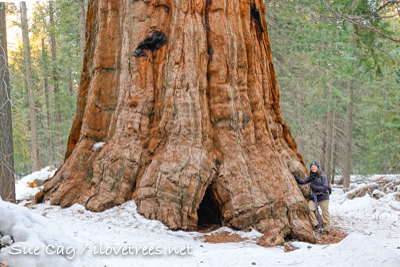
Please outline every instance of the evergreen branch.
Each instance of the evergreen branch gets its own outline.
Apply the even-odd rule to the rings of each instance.
[[[356,22],[352,19],[343,15],[335,10],[330,6],[326,0],[323,0],[327,9],[337,16],[338,17],[352,24],[364,29],[372,31],[380,35],[385,38],[395,42],[400,43],[400,39],[396,39],[384,33],[373,27],[363,25],[357,22]],[[400,1],[390,1],[387,3],[391,2],[395,2],[400,3]]]
[[[369,21],[377,19],[382,19],[393,18],[398,16],[398,14],[392,14],[394,15],[389,15],[376,17],[370,18],[355,18],[355,20]]]
[[[348,16],[348,18],[353,19],[361,19],[367,17],[369,17],[376,14],[385,8],[390,5],[399,4],[400,4],[400,0],[395,0],[393,1],[389,1],[385,3],[377,9],[374,11],[370,13],[359,16]]]

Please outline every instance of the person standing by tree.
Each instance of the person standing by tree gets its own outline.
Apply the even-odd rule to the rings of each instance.
[[[329,195],[331,191],[331,189],[329,185],[327,176],[325,174],[320,168],[319,164],[316,162],[312,162],[310,166],[310,175],[303,179],[299,179],[299,178],[296,174],[292,172],[296,180],[300,184],[305,184],[311,182],[312,196],[311,194],[309,204],[310,214],[309,214],[313,228],[313,229],[317,229],[319,225],[318,220],[315,215],[316,207],[313,197],[314,193],[316,195],[318,204],[321,208],[322,212],[322,218],[323,220],[322,225],[324,234],[328,234],[330,229],[329,199]]]

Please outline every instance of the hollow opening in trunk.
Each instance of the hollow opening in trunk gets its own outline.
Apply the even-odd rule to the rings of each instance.
[[[293,240],[293,238],[291,234],[289,234],[285,236],[284,239],[285,242],[288,242]]]
[[[213,230],[220,227],[222,225],[221,222],[221,213],[219,208],[213,199],[211,190],[211,186],[209,186],[206,190],[205,194],[201,203],[200,204],[198,211],[197,209],[198,222],[197,226],[198,230]]]

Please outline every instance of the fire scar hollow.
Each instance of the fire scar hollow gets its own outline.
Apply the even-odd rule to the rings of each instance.
[[[207,229],[213,229],[222,225],[221,218],[221,214],[220,209],[216,203],[216,201],[212,193],[211,185],[207,188],[198,210],[197,211],[197,215],[198,219],[197,226],[198,230]]]

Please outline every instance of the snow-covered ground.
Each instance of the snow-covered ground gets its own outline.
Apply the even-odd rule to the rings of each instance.
[[[65,209],[45,203],[24,208],[22,203],[16,205],[0,201],[0,231],[4,236],[1,243],[11,242],[10,235],[14,237],[14,246],[19,245],[20,254],[16,255],[9,254],[10,251],[15,253],[19,251],[9,246],[0,250],[0,262],[12,266],[117,266],[253,266],[400,266],[400,216],[399,201],[395,199],[394,193],[384,194],[379,200],[366,196],[349,200],[340,188],[334,187],[331,197],[330,206],[333,226],[338,226],[345,230],[349,235],[339,243],[328,245],[317,245],[300,242],[292,242],[298,249],[291,252],[284,252],[283,247],[265,248],[257,245],[256,240],[261,234],[255,231],[249,232],[238,232],[222,227],[217,232],[225,231],[238,234],[248,239],[242,242],[213,244],[204,242],[203,233],[176,231],[171,231],[158,221],[147,220],[137,213],[135,203],[131,201],[101,213],[95,213],[85,210],[83,206],[77,205]],[[23,247],[33,249],[38,244],[39,255],[22,255]],[[45,251],[51,246],[55,247],[56,253],[49,256],[54,250]],[[64,255],[57,255],[57,248],[64,251]],[[399,174],[392,179],[400,179]]]
[[[15,185],[16,189],[16,199],[19,200],[27,200],[31,197],[33,196],[40,191],[41,187],[32,187],[28,185],[31,184],[36,181],[36,183],[41,183],[38,181],[44,181],[53,176],[55,175],[56,169],[53,169],[49,166],[26,176],[21,179],[16,181]]]

